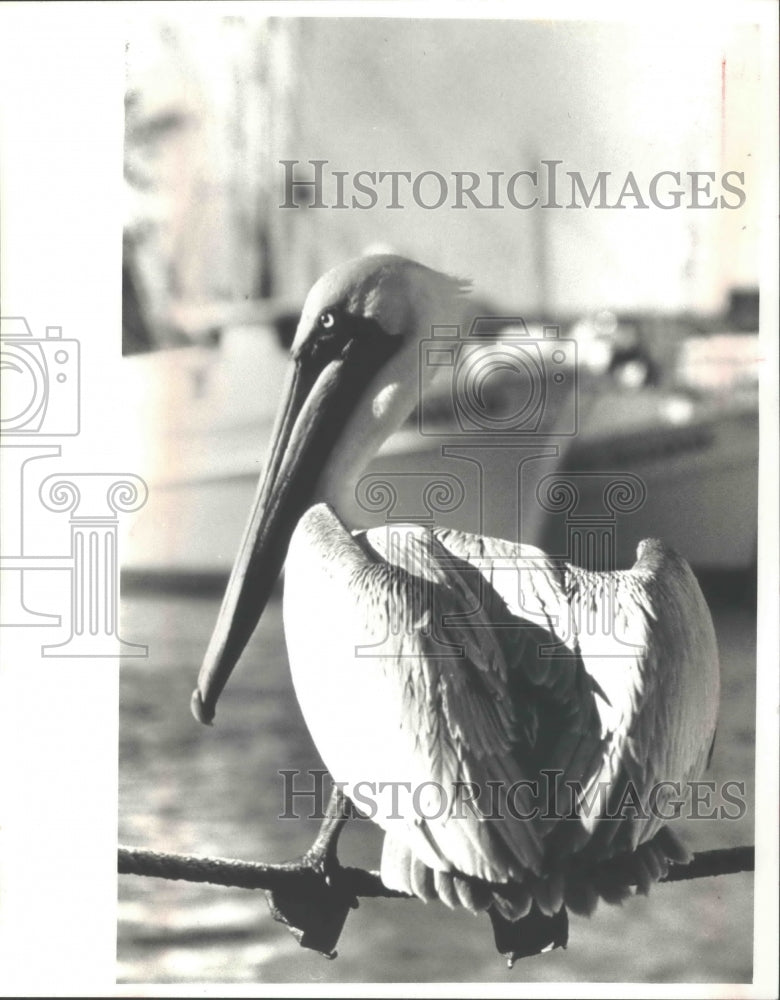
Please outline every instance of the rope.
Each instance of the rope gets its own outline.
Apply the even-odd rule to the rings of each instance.
[[[118,847],[118,874],[128,874],[252,889],[299,891],[303,897],[322,888],[322,878],[316,871],[301,866],[300,861],[277,864],[255,863],[229,859],[165,853],[130,847]],[[755,871],[754,846],[733,847],[696,853],[688,865],[673,865],[661,882],[671,882]],[[386,888],[377,873],[351,867],[339,868],[339,887],[356,896],[368,897],[411,898],[402,893]]]

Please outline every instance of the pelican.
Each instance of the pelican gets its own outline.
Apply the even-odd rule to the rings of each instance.
[[[292,678],[305,721],[336,786],[335,804],[309,861],[334,866],[335,844],[350,800],[385,830],[380,875],[387,887],[488,915],[512,959],[566,942],[561,923],[568,910],[590,916],[599,899],[620,903],[635,885],[644,892],[688,853],[666,824],[671,797],[705,769],[713,745],[719,702],[718,656],[711,615],[686,560],[654,539],[642,541],[632,569],[601,574],[552,558],[533,546],[451,530],[411,524],[351,532],[339,514],[367,463],[412,411],[419,397],[419,345],[433,325],[457,322],[466,291],[463,283],[400,256],[376,255],[339,265],[320,278],[307,296],[292,347],[289,379],[276,421],[271,450],[191,703],[196,719],[210,724],[219,695],[261,616],[276,579],[285,564],[283,616]],[[626,864],[607,870],[601,863],[619,856]]]

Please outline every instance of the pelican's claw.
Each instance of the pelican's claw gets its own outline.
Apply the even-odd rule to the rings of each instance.
[[[298,863],[291,863],[288,870],[298,872],[306,871],[315,876],[304,884],[293,885],[289,888],[269,890],[265,893],[273,918],[287,927],[302,947],[316,951],[329,959],[337,957],[336,947],[350,910],[358,906],[356,896],[340,886],[338,862],[335,869],[322,857],[309,851]]]

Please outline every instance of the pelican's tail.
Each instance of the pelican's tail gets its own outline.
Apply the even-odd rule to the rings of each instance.
[[[383,883],[389,888],[416,896],[425,902],[439,900],[452,909],[463,907],[476,914],[486,910],[491,920],[497,949],[507,957],[510,965],[517,959],[566,945],[568,938],[568,916],[563,901],[564,884],[560,877],[540,879],[529,878],[527,885],[515,884],[500,885],[452,872],[433,870],[418,859],[408,847],[390,835],[385,834],[380,872]]]
[[[669,828],[662,828],[651,840],[615,857],[578,868],[570,863],[564,872],[559,871],[540,877],[528,873],[522,883],[498,884],[452,872],[433,870],[417,858],[405,844],[386,833],[383,848],[380,874],[384,884],[389,888],[416,896],[424,901],[438,900],[451,908],[463,907],[474,913],[487,911],[491,921],[498,950],[507,957],[510,965],[517,959],[566,945],[568,938],[568,910],[587,917],[596,909],[599,899],[617,906],[635,891],[646,895],[652,884],[665,877],[671,864],[687,864],[692,856]]]
[[[508,921],[517,921],[527,916],[535,908],[543,915],[551,917],[559,912],[564,903],[565,883],[563,875],[559,871],[540,878],[528,873],[523,882],[500,883],[492,882],[451,871],[434,870],[418,858],[404,842],[386,832],[383,847],[380,873],[383,883],[389,888],[416,896],[424,901],[439,900],[452,909],[463,907],[475,914],[492,908]]]

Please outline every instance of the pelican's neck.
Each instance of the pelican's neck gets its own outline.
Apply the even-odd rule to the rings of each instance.
[[[381,373],[385,376],[369,385],[359,401],[343,432],[339,437],[314,490],[313,502],[326,501],[335,511],[342,521],[347,521],[356,504],[356,488],[361,477],[384,443],[401,427],[416,405],[419,393],[417,380],[403,377],[400,370]],[[390,367],[402,368],[392,362]]]

